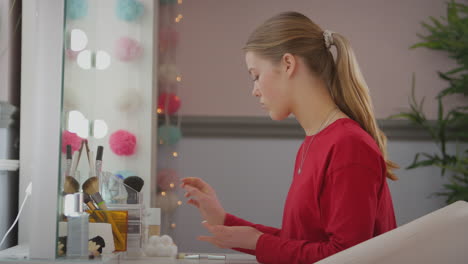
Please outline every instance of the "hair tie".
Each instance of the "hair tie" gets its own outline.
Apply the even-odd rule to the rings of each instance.
[[[329,30],[325,30],[323,33],[325,44],[326,48],[329,49],[332,45],[336,44],[334,42],[333,36],[332,34],[336,32],[334,32]]]

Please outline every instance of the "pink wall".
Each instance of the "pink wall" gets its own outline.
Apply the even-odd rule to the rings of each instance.
[[[324,28],[339,32],[350,40],[370,89],[377,117],[384,118],[408,106],[412,73],[416,72],[417,96],[427,96],[425,108],[429,117],[435,118],[436,105],[432,99],[439,91],[448,85],[436,76],[436,70],[446,71],[455,65],[444,53],[423,49],[408,50],[409,46],[419,41],[415,33],[425,33],[420,25],[420,21],[426,21],[428,16],[438,17],[445,14],[445,0],[352,0],[297,0],[293,1],[275,0],[185,0],[179,9],[184,18],[178,27],[181,35],[181,41],[178,48],[177,63],[183,77],[182,84],[179,91],[182,101],[182,115],[237,116],[260,116],[265,114],[251,95],[252,84],[246,70],[243,53],[241,49],[251,31],[269,17],[280,12],[292,10],[302,12]]]

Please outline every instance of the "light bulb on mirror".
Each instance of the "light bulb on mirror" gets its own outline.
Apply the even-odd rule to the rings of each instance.
[[[103,138],[107,135],[108,129],[108,127],[105,121],[101,120],[95,120],[93,123],[93,136],[98,139]]]
[[[80,51],[87,47],[88,41],[88,40],[87,36],[84,31],[83,31],[79,29],[74,29],[71,31],[70,38],[70,49],[73,51]]]
[[[91,55],[92,55],[90,50],[84,50],[78,54],[77,60],[77,64],[83,69],[87,70],[91,68],[92,64],[92,60]]]
[[[76,133],[79,137],[84,138],[88,138],[89,134],[89,120],[85,118],[83,114],[79,111],[73,110],[68,113],[68,115],[67,130],[73,133]]]
[[[96,54],[96,67],[98,70],[102,70],[106,69],[110,66],[111,62],[111,58],[109,54],[105,51],[98,50]]]

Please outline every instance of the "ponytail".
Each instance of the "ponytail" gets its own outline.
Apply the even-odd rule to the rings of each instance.
[[[397,176],[392,171],[400,167],[397,164],[387,159],[387,139],[385,135],[379,128],[375,118],[368,87],[361,72],[353,51],[348,42],[344,37],[337,33],[333,33],[333,40],[337,50],[337,56],[335,66],[336,72],[332,75],[330,91],[333,99],[340,109],[351,118],[360,124],[360,125],[376,142],[385,160],[387,168],[387,177],[393,180],[398,180]]]

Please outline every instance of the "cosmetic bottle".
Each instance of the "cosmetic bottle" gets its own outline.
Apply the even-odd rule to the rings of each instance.
[[[67,236],[67,257],[80,257],[87,258],[89,254],[88,250],[89,228],[89,214],[83,212],[83,193],[74,193],[73,196],[73,203],[77,204],[73,208],[77,209],[74,211],[68,211],[66,216],[68,221],[67,228],[68,233]]]

